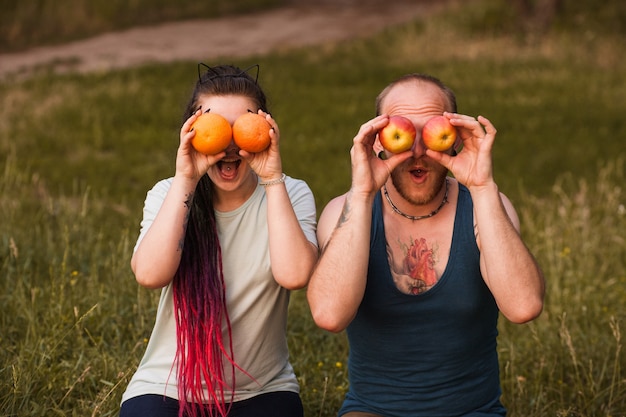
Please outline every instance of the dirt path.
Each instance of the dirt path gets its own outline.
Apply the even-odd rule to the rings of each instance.
[[[60,46],[36,48],[25,52],[0,55],[0,80],[10,76],[25,77],[38,68],[50,68],[57,72],[80,71],[103,71],[151,62],[170,62],[178,60],[214,61],[221,56],[237,57],[342,40],[362,36],[372,35],[388,26],[426,15],[443,6],[446,1],[428,0],[321,0],[316,1],[294,0],[289,6],[260,13],[207,20],[199,20],[171,23],[106,34]]]

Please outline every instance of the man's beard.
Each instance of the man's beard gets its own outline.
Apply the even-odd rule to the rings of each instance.
[[[418,196],[413,196],[410,194],[408,189],[402,186],[402,181],[400,180],[400,176],[405,174],[405,172],[392,172],[391,177],[393,185],[402,198],[414,205],[420,206],[429,204],[437,197],[444,185],[447,174],[447,169],[440,167],[429,169],[429,176],[434,176],[434,183],[433,187],[427,190],[425,194]]]

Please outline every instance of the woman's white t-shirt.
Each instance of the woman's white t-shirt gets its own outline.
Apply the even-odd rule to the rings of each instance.
[[[263,187],[257,186],[253,194],[241,207],[229,212],[216,212],[216,219],[222,252],[228,314],[231,322],[234,358],[239,367],[245,371],[235,370],[235,380],[234,401],[240,401],[265,392],[284,391],[299,392],[299,386],[289,359],[286,334],[286,326],[289,291],[277,284],[272,275],[270,262],[266,195]],[[146,394],[164,395],[177,399],[178,391],[174,361],[176,350],[176,325],[173,311],[172,284],[162,289],[154,327],[144,355],[122,398],[122,402],[133,397]],[[315,232],[316,224],[315,202],[311,190],[304,181],[287,177],[285,184],[296,215],[307,239],[317,245]],[[159,182],[148,192],[144,207],[144,214],[136,248],[155,218],[172,183],[171,178]],[[232,374],[230,365],[226,362],[225,369],[228,385],[232,385]],[[228,344],[228,335],[224,327],[224,343]],[[226,398],[231,399],[231,393],[226,391]]]

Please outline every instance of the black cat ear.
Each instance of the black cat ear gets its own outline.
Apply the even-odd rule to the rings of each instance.
[[[203,82],[202,77],[203,68],[205,69],[204,72],[208,74],[211,73],[214,75],[208,75],[207,81],[213,78],[218,77],[219,75],[214,69],[207,65],[203,63],[198,63],[198,78],[200,83],[202,83]]]
[[[258,84],[258,78],[260,70],[260,68],[259,64],[255,64],[245,69],[241,72],[241,74],[250,72],[250,74],[249,75],[254,78],[256,84],[257,82]],[[253,77],[252,71],[255,69],[256,69],[256,75],[255,73]]]

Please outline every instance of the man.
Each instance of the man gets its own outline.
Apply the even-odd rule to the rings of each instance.
[[[456,114],[455,94],[433,76],[410,74],[395,81],[382,91],[377,100],[377,117],[362,125],[351,149],[352,185],[347,193],[332,200],[321,214],[317,231],[322,253],[311,279],[307,294],[314,320],[320,327],[335,333],[346,329],[350,345],[349,372],[350,388],[339,414],[346,417],[367,416],[477,416],[506,415],[500,400],[499,368],[496,348],[497,322],[499,311],[511,322],[524,323],[536,318],[543,308],[544,282],[541,271],[519,235],[519,220],[511,203],[499,190],[493,178],[491,152],[497,130],[486,118]],[[418,134],[411,150],[395,155],[384,150],[377,135],[393,115],[401,115],[411,120]],[[431,118],[443,114],[458,131],[457,151],[436,152],[426,148],[421,137],[422,126]]]

